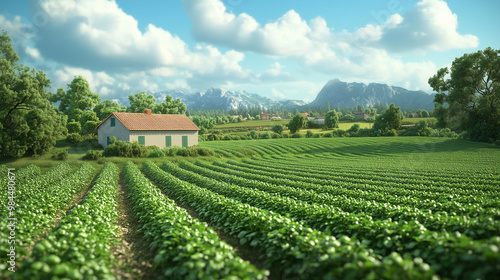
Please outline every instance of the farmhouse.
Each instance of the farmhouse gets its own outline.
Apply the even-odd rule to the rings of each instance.
[[[280,119],[282,118],[275,114],[269,114],[261,112],[261,115],[260,113],[261,120]]]
[[[368,114],[364,113],[355,113],[355,119],[367,119],[369,118]]]
[[[314,124],[323,124],[325,123],[325,119],[324,117],[322,118],[315,118],[314,120]]]
[[[113,112],[96,127],[98,132],[98,142],[104,147],[110,144],[110,140],[113,136],[122,141],[137,141],[141,145],[154,145],[161,148],[173,146],[179,146],[186,147],[198,144],[198,133],[199,129],[186,115],[162,114],[152,114],[151,109],[145,109],[143,113],[129,113]]]

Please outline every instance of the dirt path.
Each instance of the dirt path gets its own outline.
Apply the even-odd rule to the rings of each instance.
[[[129,200],[126,196],[126,190],[124,184],[122,175],[120,174],[118,189],[118,215],[117,224],[119,229],[117,239],[117,243],[112,250],[113,254],[116,258],[115,269],[115,274],[118,279],[152,279],[157,278],[152,266],[154,256],[145,248],[141,237],[137,232],[137,224],[134,220],[134,215],[132,207]]]

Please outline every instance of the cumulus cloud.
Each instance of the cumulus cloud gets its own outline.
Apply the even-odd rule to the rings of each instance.
[[[380,39],[380,44],[388,50],[393,51],[432,50],[442,51],[455,48],[472,48],[478,46],[479,41],[476,36],[468,34],[462,35],[457,32],[458,22],[457,15],[450,10],[446,2],[439,0],[422,0],[412,9],[407,12],[395,22],[386,25],[382,27]]]
[[[82,68],[65,66],[61,69],[56,70],[53,75],[55,79],[53,79],[53,88],[59,88],[61,87],[66,90],[67,89],[67,85],[71,83],[75,76],[81,76],[87,80],[89,84],[91,91],[96,92],[103,95],[107,95],[111,94],[116,91],[110,87],[114,85],[115,79],[104,72],[95,72],[91,70]]]
[[[181,39],[168,31],[151,24],[147,25],[144,32],[139,30],[137,20],[122,10],[115,1],[97,0],[42,0],[34,2],[32,9],[47,15],[48,19],[45,25],[39,28],[38,34],[37,47],[44,56],[58,62],[72,66],[103,71],[117,72],[143,70],[150,71],[155,70],[159,76],[171,76],[176,74],[179,69],[194,71],[203,68],[207,71],[223,68],[238,68],[237,64],[242,58],[243,54],[235,51],[229,51],[223,54],[211,46],[198,46],[192,49]]]
[[[283,72],[282,69],[285,67],[278,62],[274,62],[276,63],[271,64],[269,68],[256,75],[256,79],[260,82],[280,82],[289,81],[293,79],[291,74],[287,72]]]
[[[313,40],[319,38],[323,41],[330,32],[323,18],[317,18],[312,20],[310,24],[303,20],[297,12],[293,10],[289,11],[275,21],[266,24],[262,26],[252,17],[245,13],[235,15],[227,10],[222,1],[218,0],[184,0],[184,6],[193,24],[193,28],[192,32],[195,38],[208,43],[224,45],[242,51],[251,51],[270,55],[285,56],[299,56],[313,47]]]

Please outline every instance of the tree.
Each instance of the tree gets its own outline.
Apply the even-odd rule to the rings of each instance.
[[[296,114],[288,124],[288,127],[290,131],[292,134],[299,131],[306,126],[307,120],[306,116],[303,116],[305,115],[298,113],[300,114]]]
[[[81,128],[80,134],[92,134],[95,132],[95,128],[99,123],[99,119],[94,111],[85,111],[82,115],[80,119]]]
[[[185,104],[178,98],[175,100],[173,100],[172,96],[168,95],[167,94],[165,102],[163,102],[154,106],[153,110],[155,113],[166,114],[185,114],[187,110],[187,108]]]
[[[120,106],[118,103],[111,100],[105,100],[101,102],[100,102],[95,106],[93,110],[96,114],[100,121],[106,118],[107,116],[113,112],[123,112],[127,111],[125,106]]]
[[[325,116],[325,126],[330,129],[334,128],[338,128],[339,118],[337,113],[336,110],[331,110],[327,112]]]
[[[199,130],[200,128],[199,134],[202,135],[208,132],[209,129],[213,129],[216,125],[216,119],[212,118],[208,118],[203,116],[194,116],[189,118],[198,126]]]
[[[277,124],[275,125],[270,129],[275,133],[280,134],[284,131],[282,130],[284,130],[283,125]]]
[[[155,99],[153,95],[147,95],[144,91],[138,93],[134,95],[129,95],[130,106],[128,109],[129,112],[140,113],[144,112],[144,109],[154,109],[156,102],[156,97]]]
[[[426,118],[430,116],[429,112],[423,109],[421,109],[417,111],[418,116],[422,118]]]
[[[403,117],[401,113],[400,108],[395,106],[394,104],[391,104],[387,110],[382,114],[376,118],[374,125],[374,130],[388,131],[393,129],[397,130],[397,129],[401,128],[402,121]]]
[[[429,84],[437,93],[434,99],[435,105],[435,113],[438,120],[438,125],[442,127],[449,127],[468,131],[471,139],[479,141],[493,141],[500,138],[500,50],[495,50],[489,47],[483,51],[467,54],[455,59],[452,64],[450,71],[446,67],[441,69],[432,77],[428,80]],[[444,79],[447,74],[450,74],[450,78]]]
[[[98,93],[93,93],[90,89],[89,83],[86,79],[81,76],[75,76],[71,83],[67,85],[69,89],[65,92],[63,88],[58,89],[56,94],[51,97],[51,101],[54,102],[60,101],[59,110],[65,114],[68,115],[68,119],[74,119],[79,122],[82,113],[87,110],[91,110],[99,103],[100,97]]]
[[[49,150],[55,145],[56,139],[66,133],[66,129],[60,123],[65,120],[59,116],[49,100],[51,94],[45,90],[50,87],[50,81],[42,71],[18,64],[19,57],[11,45],[11,38],[3,31],[0,35],[0,95],[2,99],[0,103],[0,156],[20,157],[26,154],[42,154]]]

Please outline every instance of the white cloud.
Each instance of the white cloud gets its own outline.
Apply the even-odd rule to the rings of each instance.
[[[225,45],[238,50],[247,51],[251,51],[270,55],[285,56],[300,56],[314,46],[313,39],[320,37],[323,41],[325,35],[328,35],[329,30],[324,19],[319,17],[312,20],[310,25],[304,20],[300,16],[296,11],[290,10],[278,19],[261,26],[254,18],[247,14],[243,13],[236,16],[227,10],[223,3],[219,0],[185,0],[184,3],[185,8],[193,24],[193,34],[198,39],[209,43]]]
[[[274,88],[271,89],[272,96],[276,99],[287,99],[287,96]]]
[[[439,0],[423,0],[407,12],[398,20],[382,27],[382,34],[380,40],[381,45],[387,49],[393,51],[432,50],[442,51],[457,48],[472,48],[478,46],[479,41],[476,36],[468,34],[462,35],[457,32],[458,22],[457,15],[452,12],[445,1]]]
[[[94,72],[88,69],[72,67],[67,66],[57,70],[54,73],[53,88],[58,88],[63,87],[66,91],[68,83],[69,85],[74,78],[74,77],[80,75],[88,81],[91,91],[107,95],[115,92],[116,91],[109,86],[114,86],[115,79],[104,72]]]
[[[46,13],[49,19],[45,25],[39,29],[40,35],[37,42],[37,47],[44,56],[64,64],[96,70],[117,72],[130,71],[134,69],[149,71],[156,71],[159,76],[174,76],[179,69],[199,72],[202,67],[204,72],[214,71],[218,69],[230,69],[240,71],[238,63],[244,58],[243,54],[235,51],[230,51],[222,53],[212,46],[200,46],[192,49],[181,39],[168,31],[151,24],[147,25],[144,33],[139,30],[137,20],[122,10],[115,1],[97,0],[80,1],[76,0],[42,0],[35,2],[34,9]]]
[[[39,59],[40,57],[40,51],[39,53],[38,49],[32,48],[28,46],[25,48],[25,52],[31,56],[31,57],[35,59]]]

